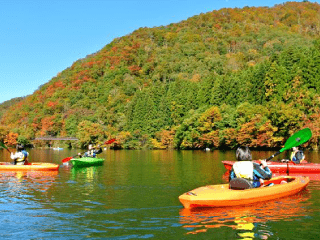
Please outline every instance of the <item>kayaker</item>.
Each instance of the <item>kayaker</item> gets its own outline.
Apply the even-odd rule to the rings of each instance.
[[[28,160],[27,159],[29,154],[25,149],[23,144],[17,144],[16,148],[16,152],[14,153],[11,152],[11,156],[10,156],[14,161],[14,165],[26,165],[28,164]]]
[[[252,157],[250,149],[247,147],[239,147],[236,151],[236,157],[237,161],[233,166],[230,173],[229,179],[230,181],[233,179],[238,178],[242,178],[247,180],[251,183],[254,188],[262,186],[264,184],[264,180],[268,180],[272,177],[272,173],[268,167],[266,161],[267,160],[261,160],[261,164],[256,163],[252,161]]]
[[[97,154],[98,154],[102,152],[101,146],[99,144],[97,147],[93,147],[92,144],[89,144],[88,149],[88,151],[84,153],[83,157],[91,157],[95,158]]]
[[[95,153],[96,155],[102,153],[102,149],[100,145],[97,145],[95,149]]]
[[[293,147],[292,150],[293,150],[290,156],[290,160],[294,162],[296,164],[305,163],[308,161],[304,160],[305,156],[302,150],[298,150],[300,149],[297,147]]]

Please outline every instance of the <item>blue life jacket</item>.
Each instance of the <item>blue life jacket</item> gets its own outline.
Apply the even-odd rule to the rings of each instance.
[[[23,153],[24,157],[23,161],[24,160],[28,157],[28,152],[24,150],[20,151]]]

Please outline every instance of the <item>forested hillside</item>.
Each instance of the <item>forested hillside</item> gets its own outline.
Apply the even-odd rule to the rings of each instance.
[[[19,98],[14,98],[10,100],[4,102],[0,104],[0,119],[2,115],[13,105],[19,102],[25,98],[23,97],[17,97]]]
[[[130,149],[145,148],[153,148],[202,149],[206,147],[231,148],[242,143],[253,148],[280,147],[289,136],[303,127],[310,127],[314,135],[306,146],[317,150],[319,144],[320,118],[320,4],[305,2],[289,2],[271,7],[250,7],[218,10],[192,17],[179,23],[153,28],[141,28],[128,35],[116,39],[98,52],[77,61],[29,96],[9,108],[1,117],[1,138],[9,143],[13,142],[12,137],[17,136],[19,141],[29,141],[39,136],[69,136],[78,137],[79,141],[71,144],[83,147],[115,137],[117,140],[113,147]]]

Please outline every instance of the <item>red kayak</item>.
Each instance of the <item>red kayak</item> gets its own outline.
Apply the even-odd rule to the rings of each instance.
[[[267,164],[270,170],[275,173],[284,173],[289,174],[287,173],[293,174],[297,173],[298,174],[311,174],[320,173],[320,164],[316,163],[306,163],[296,164],[292,162],[291,161],[287,163],[283,162],[276,162],[268,161]],[[222,162],[227,170],[231,170],[232,167],[235,162],[236,161],[222,161]]]

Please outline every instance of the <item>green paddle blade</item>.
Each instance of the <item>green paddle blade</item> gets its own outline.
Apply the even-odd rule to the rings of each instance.
[[[10,153],[12,152],[6,147],[6,145],[2,142],[0,142],[0,146],[4,148]]]
[[[312,137],[312,133],[310,129],[308,127],[297,132],[290,137],[286,142],[284,146],[280,151],[281,152],[291,149],[293,147],[299,146],[300,145],[306,142]]]
[[[0,146],[6,149],[8,148],[3,144],[5,143],[0,142]]]

